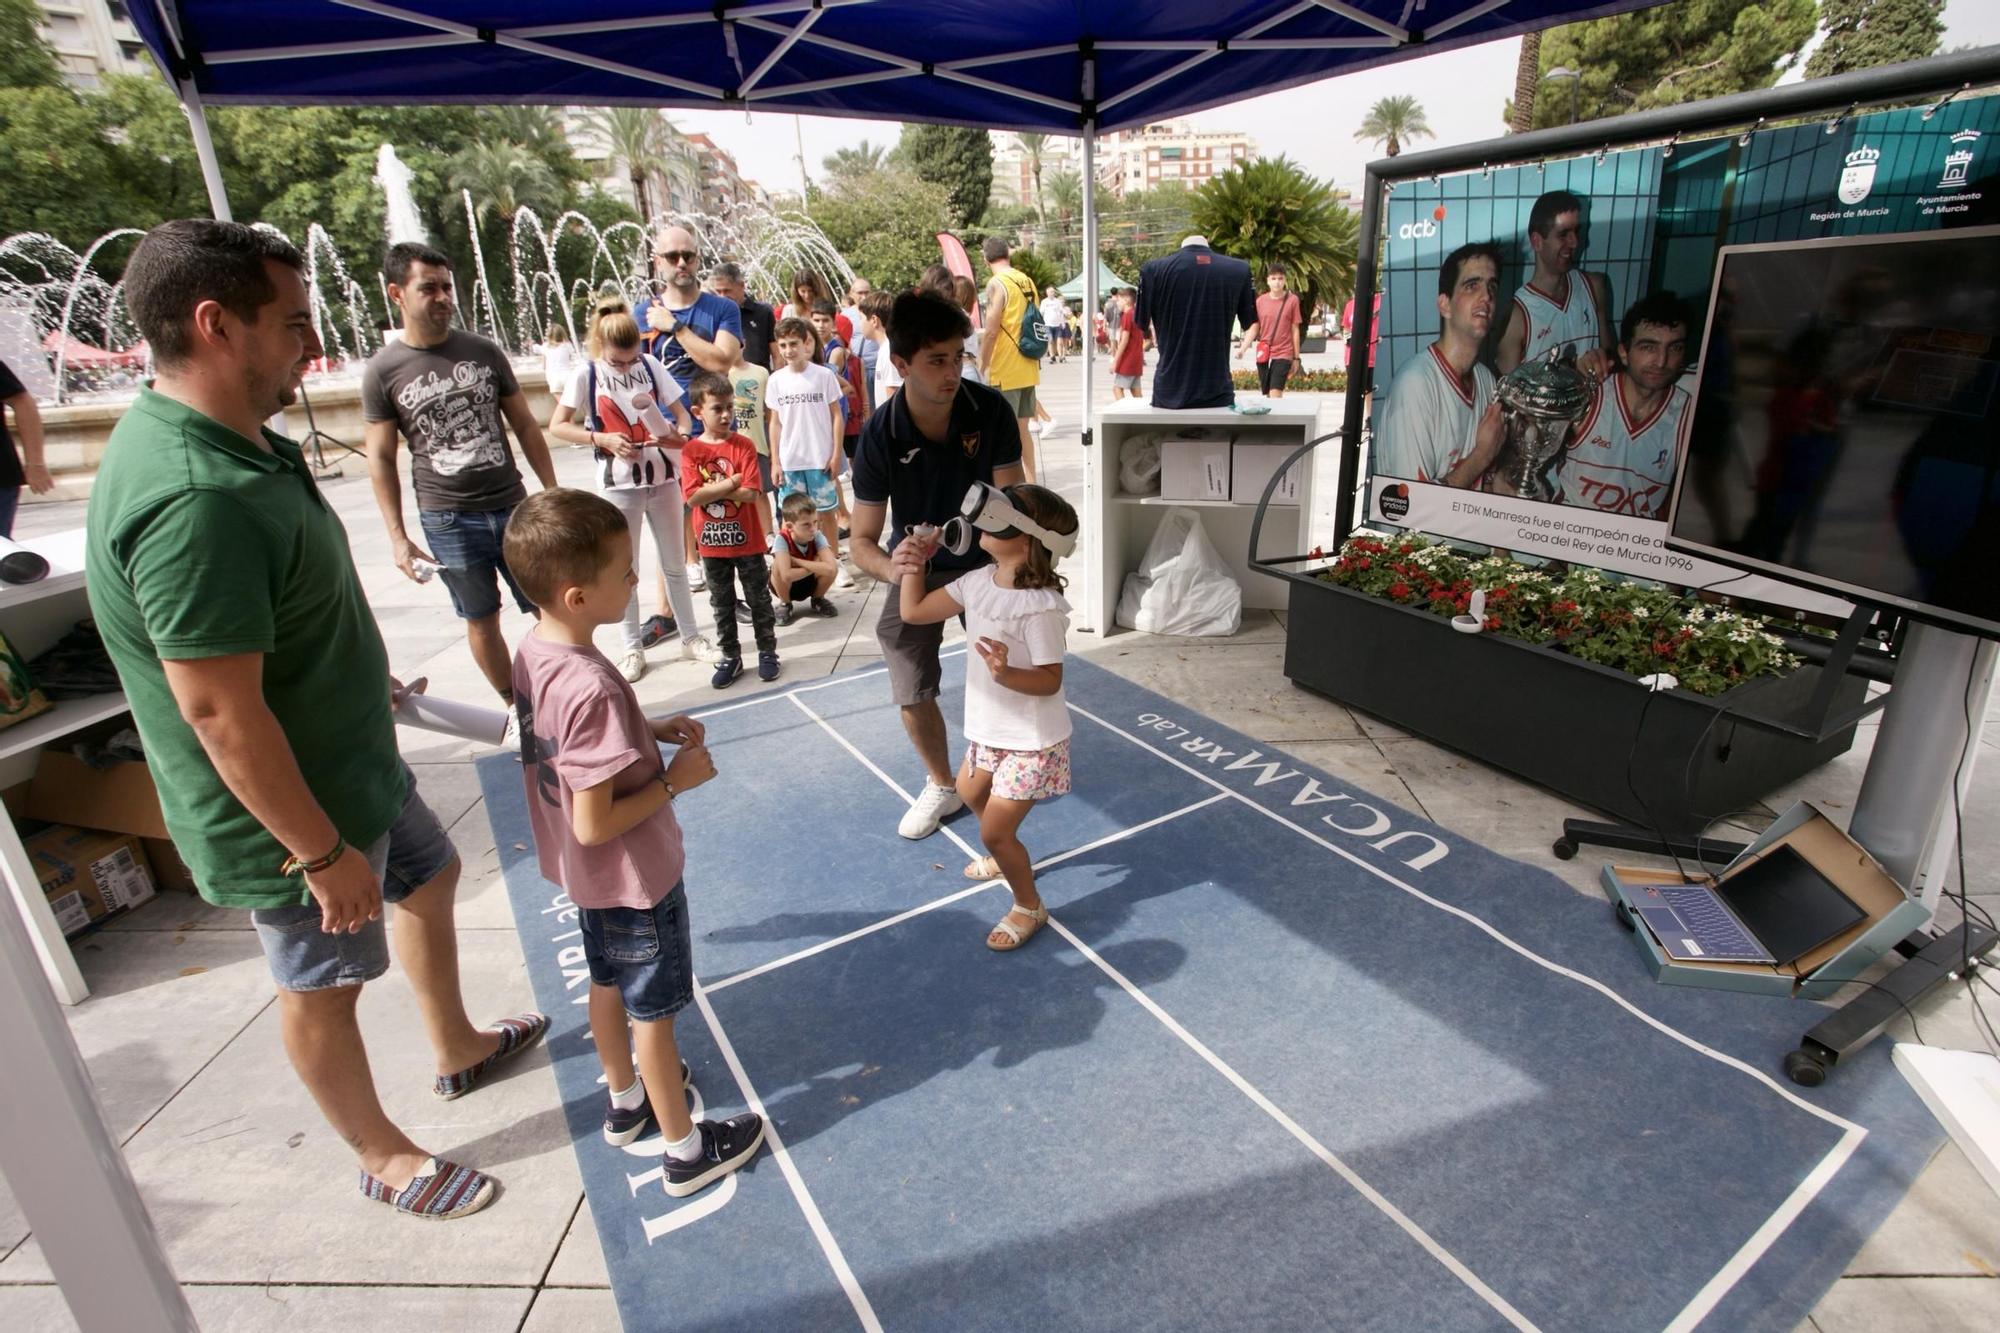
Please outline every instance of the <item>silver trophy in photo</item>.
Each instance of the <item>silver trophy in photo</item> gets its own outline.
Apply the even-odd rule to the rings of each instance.
[[[1592,382],[1575,367],[1573,350],[1557,347],[1543,356],[1524,361],[1497,382],[1495,393],[1504,413],[1505,439],[1489,475],[1497,487],[1530,500],[1555,500],[1555,490],[1549,478],[1550,467],[1560,456],[1576,424],[1587,411],[1595,392]]]

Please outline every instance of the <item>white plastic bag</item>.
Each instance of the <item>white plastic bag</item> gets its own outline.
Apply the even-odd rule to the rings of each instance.
[[[1195,511],[1177,507],[1168,510],[1150,542],[1140,568],[1126,577],[1116,611],[1116,622],[1122,627],[1160,634],[1200,636],[1234,635],[1241,623],[1242,591],[1232,572],[1213,547]]]
[[[1161,455],[1159,437],[1153,433],[1128,436],[1121,444],[1119,451],[1119,481],[1121,494],[1135,496],[1155,496],[1160,493]]]

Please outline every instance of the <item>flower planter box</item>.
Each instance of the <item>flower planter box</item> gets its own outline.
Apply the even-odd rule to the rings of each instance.
[[[1820,680],[1817,665],[1753,681],[1711,698],[1676,688],[1650,696],[1633,676],[1541,646],[1491,633],[1463,634],[1439,616],[1299,574],[1285,580],[1291,585],[1285,672],[1297,684],[1635,825],[1691,837],[1713,817],[1749,808],[1767,794],[1850,749],[1853,725],[1819,742],[1740,722],[1731,712],[1788,720],[1801,714]],[[1836,691],[1833,713],[1841,716],[1860,705],[1866,686],[1851,678]]]

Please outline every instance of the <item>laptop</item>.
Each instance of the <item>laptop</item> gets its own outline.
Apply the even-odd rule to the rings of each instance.
[[[1671,958],[1683,961],[1747,962],[1786,966],[1866,919],[1866,912],[1788,844],[1781,844],[1714,884],[1626,885],[1629,903]]]

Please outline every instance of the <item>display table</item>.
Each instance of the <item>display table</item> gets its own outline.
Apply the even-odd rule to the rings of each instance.
[[[56,643],[77,621],[90,617],[84,574],[85,532],[80,528],[21,543],[49,560],[50,572],[42,581],[20,586],[0,584],[0,630],[23,660],[31,659]],[[0,861],[14,908],[27,924],[39,958],[57,996],[66,1004],[78,1004],[89,992],[11,817],[0,819]],[[43,747],[128,710],[124,694],[114,692],[56,703],[52,709],[0,732],[0,789],[32,779]]]
[[[1250,572],[1248,543],[1258,495],[1240,495],[1232,500],[1180,500],[1123,494],[1119,481],[1119,450],[1127,438],[1142,434],[1170,435],[1197,426],[1234,437],[1239,442],[1279,444],[1295,448],[1313,437],[1319,412],[1317,396],[1274,400],[1269,414],[1245,415],[1226,408],[1165,410],[1136,399],[1119,400],[1100,412],[1095,421],[1095,448],[1088,451],[1085,528],[1086,559],[1092,575],[1084,609],[1085,627],[1107,635],[1119,631],[1113,618],[1124,580],[1138,565],[1163,515],[1173,506],[1195,509],[1220,556],[1227,562],[1243,590],[1245,607],[1283,609],[1289,596],[1285,583]],[[1273,505],[1267,513],[1261,540],[1265,557],[1302,554],[1302,516],[1312,513],[1312,457],[1300,461],[1299,505]]]

